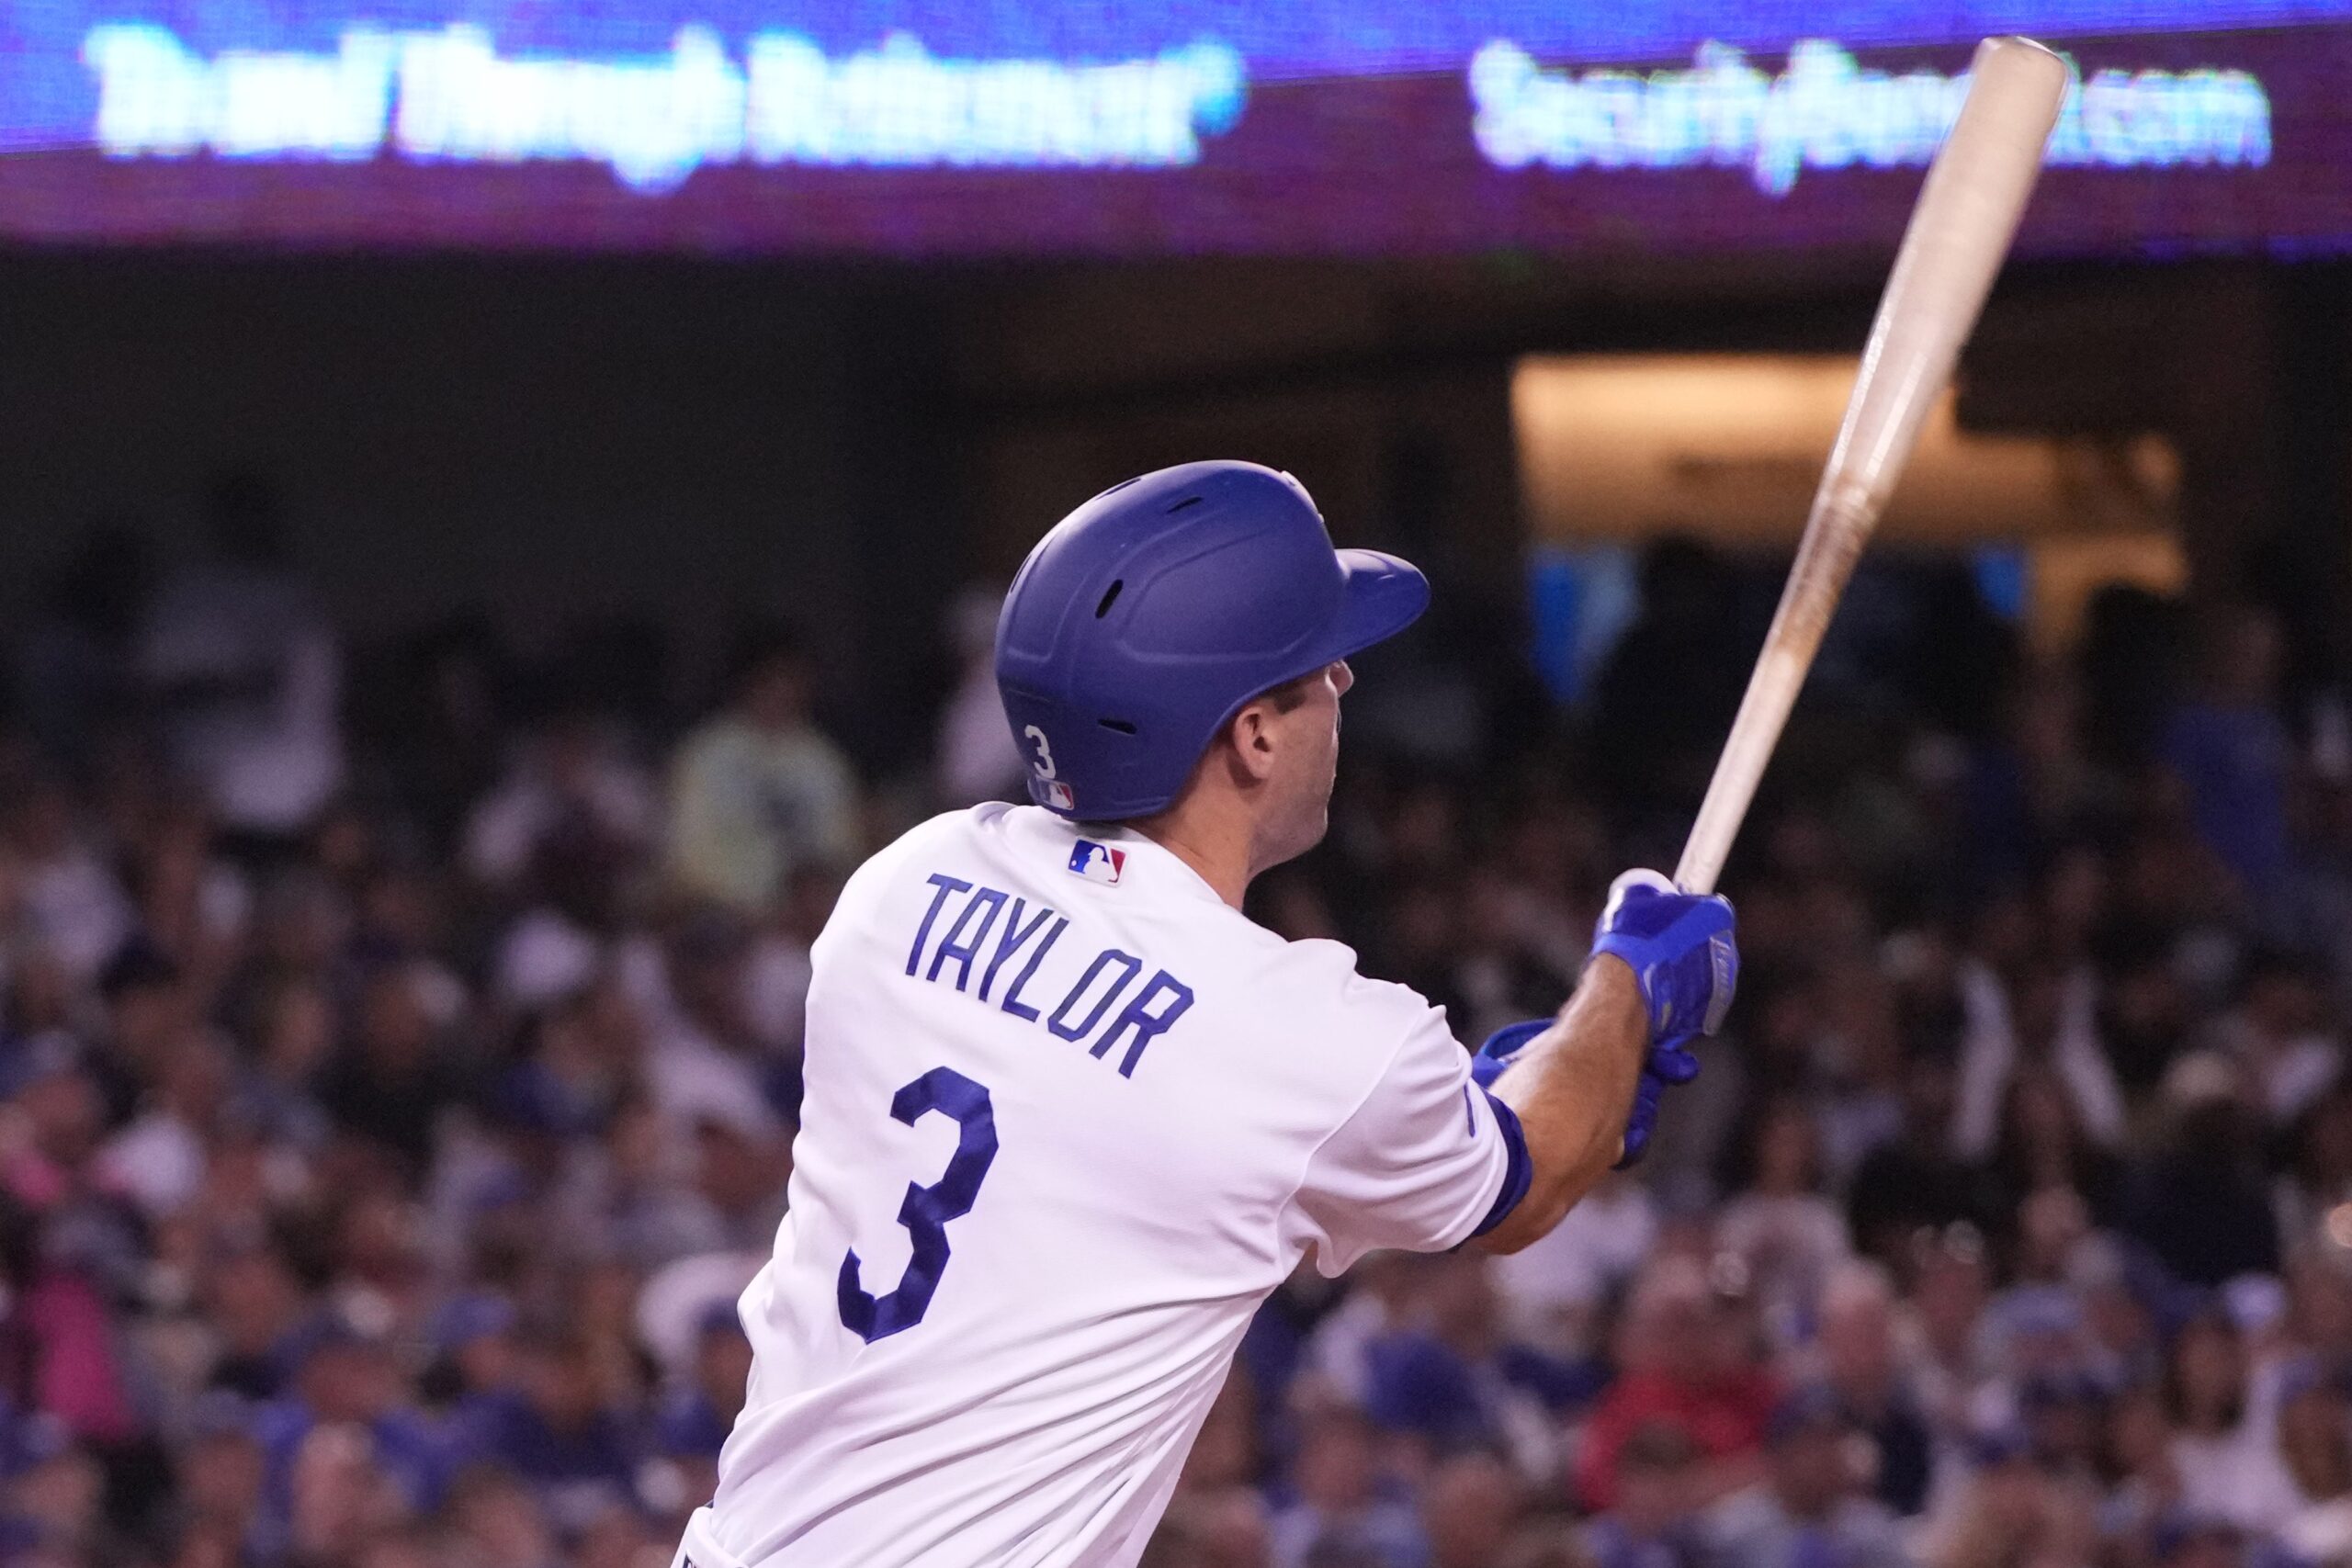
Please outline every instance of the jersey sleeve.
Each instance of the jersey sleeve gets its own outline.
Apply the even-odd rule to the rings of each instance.
[[[1516,1117],[1472,1081],[1469,1054],[1453,1039],[1439,1009],[1426,1008],[1399,1043],[1367,1097],[1311,1156],[1295,1202],[1323,1273],[1335,1277],[1373,1249],[1442,1251],[1498,1224],[1528,1188],[1531,1167]]]

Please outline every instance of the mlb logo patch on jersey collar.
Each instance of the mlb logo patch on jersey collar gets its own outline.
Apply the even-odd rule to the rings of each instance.
[[[1069,871],[1090,880],[1107,885],[1118,885],[1123,874],[1125,855],[1123,850],[1081,838],[1074,844],[1069,863]]]

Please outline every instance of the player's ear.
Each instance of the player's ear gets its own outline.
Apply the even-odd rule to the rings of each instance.
[[[1268,699],[1259,698],[1245,705],[1227,728],[1227,738],[1238,776],[1236,782],[1261,782],[1273,773],[1276,745],[1273,723],[1274,710]]]

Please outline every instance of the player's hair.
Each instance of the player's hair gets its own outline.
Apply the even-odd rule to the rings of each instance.
[[[1293,712],[1306,702],[1311,683],[1322,677],[1325,669],[1319,668],[1268,690],[1253,700],[1270,702],[1278,713],[1286,714]]]

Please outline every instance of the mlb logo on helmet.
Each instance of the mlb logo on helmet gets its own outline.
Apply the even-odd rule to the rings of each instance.
[[[1046,797],[1045,804],[1053,808],[1067,811],[1075,809],[1074,794],[1067,784],[1055,780],[1042,780],[1040,783]]]
[[[1086,840],[1080,840],[1075,844],[1069,863],[1069,870],[1091,880],[1108,885],[1115,885],[1121,880],[1125,856],[1122,850]]]

